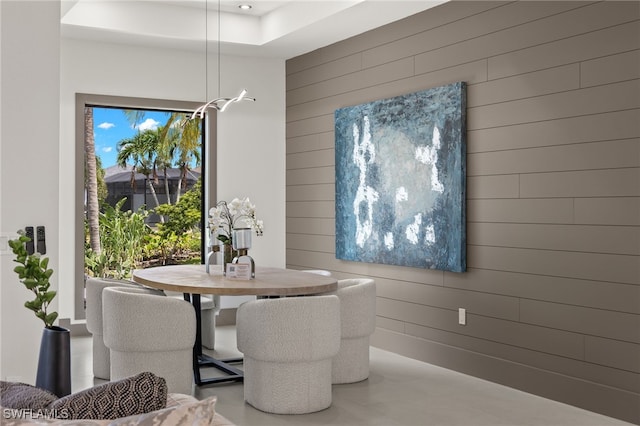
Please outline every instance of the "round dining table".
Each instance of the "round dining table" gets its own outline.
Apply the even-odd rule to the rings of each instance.
[[[221,265],[212,265],[208,274],[203,264],[192,265],[173,265],[134,270],[133,275],[133,280],[140,284],[157,289],[195,294],[231,295],[238,296],[245,295],[268,296],[291,296],[324,293],[337,290],[337,280],[330,276],[325,276],[297,270],[256,266],[255,278],[249,279],[229,278],[223,275]]]
[[[243,372],[231,365],[242,362],[242,358],[220,360],[203,353],[201,335],[201,294],[234,296],[253,295],[260,297],[279,297],[302,296],[333,292],[337,290],[337,280],[332,277],[296,270],[256,266],[254,278],[246,279],[233,278],[223,275],[221,265],[212,265],[208,272],[203,264],[192,264],[188,265],[172,265],[133,270],[132,280],[146,287],[162,290],[180,292],[184,294],[184,299],[193,304],[196,315],[196,338],[193,354],[194,383],[199,386],[228,382],[242,382],[244,377]],[[214,367],[227,375],[207,378],[201,377],[201,370],[205,367]]]

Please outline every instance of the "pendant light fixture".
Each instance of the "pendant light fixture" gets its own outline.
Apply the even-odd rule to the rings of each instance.
[[[209,101],[196,109],[192,114],[191,119],[199,118],[203,119],[208,109],[212,108],[220,112],[224,112],[231,104],[242,101],[255,101],[255,98],[246,96],[248,91],[243,88],[237,97],[219,97]],[[205,0],[205,93],[205,98],[208,98],[208,0]],[[217,27],[218,67],[218,85],[217,96],[220,96],[220,79],[221,69],[220,65],[221,53],[221,36],[220,26],[221,21],[220,17],[221,13],[221,0],[218,0],[217,9],[217,17],[218,23]]]

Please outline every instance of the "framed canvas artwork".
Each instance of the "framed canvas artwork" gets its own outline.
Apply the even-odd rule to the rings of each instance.
[[[343,260],[396,265],[461,272],[466,270],[465,176],[466,172],[466,84],[460,82],[391,98],[335,110],[336,200],[336,257]]]

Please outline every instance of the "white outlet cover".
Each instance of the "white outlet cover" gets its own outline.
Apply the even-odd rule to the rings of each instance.
[[[5,232],[1,232],[0,235],[0,255],[4,255],[13,254],[13,253],[8,244],[9,240],[18,238],[18,234],[14,232],[10,233]]]
[[[458,319],[459,325],[466,325],[466,309],[463,308],[459,308],[458,313]]]

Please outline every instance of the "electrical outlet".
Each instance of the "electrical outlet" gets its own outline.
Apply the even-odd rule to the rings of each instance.
[[[13,254],[12,250],[9,246],[8,241],[11,240],[18,238],[19,236],[18,234],[14,232],[8,233],[1,232],[0,235],[0,255],[8,255]]]
[[[466,309],[462,308],[459,308],[458,311],[458,321],[459,325],[466,325]]]

